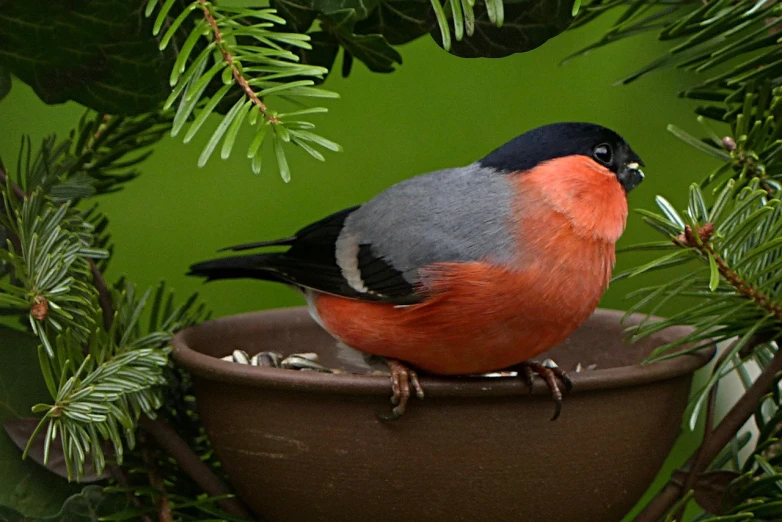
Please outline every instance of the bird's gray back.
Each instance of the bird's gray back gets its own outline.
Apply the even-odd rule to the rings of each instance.
[[[346,245],[369,244],[373,254],[382,258],[404,274],[406,280],[415,281],[418,269],[436,262],[465,262],[489,259],[503,264],[511,262],[514,257],[515,245],[510,225],[512,192],[508,176],[491,169],[474,164],[464,167],[437,171],[400,182],[381,193],[348,216],[338,244],[338,259],[341,250],[346,250]]]

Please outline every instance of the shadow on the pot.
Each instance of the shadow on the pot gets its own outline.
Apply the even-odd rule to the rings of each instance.
[[[637,365],[652,349],[682,336],[688,329],[673,327],[632,346],[622,341],[621,311],[599,310],[564,343],[545,355],[570,372],[578,364],[597,364],[596,369],[571,375],[575,389],[566,396],[561,417],[552,423],[553,404],[544,383],[537,379],[532,395],[518,378],[422,378],[426,400],[412,400],[405,417],[393,423],[380,422],[374,412],[388,413],[390,388],[387,376],[329,374],[250,366],[219,360],[239,348],[252,355],[261,351],[317,352],[325,366],[337,367],[336,343],[309,318],[305,309],[296,308],[226,317],[180,332],[173,341],[173,359],[192,373],[201,418],[224,468],[242,499],[265,521],[326,522],[443,521],[546,521],[611,522],[620,520],[650,485],[678,434],[693,372],[707,363],[714,353],[713,347],[655,364]],[[642,320],[641,315],[629,318],[627,325]]]

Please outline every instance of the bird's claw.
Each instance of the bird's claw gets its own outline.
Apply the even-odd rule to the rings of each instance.
[[[411,387],[418,399],[424,399],[424,391],[420,383],[417,373],[400,362],[396,360],[388,360],[391,376],[391,381],[392,391],[391,402],[394,406],[390,415],[378,414],[379,419],[386,421],[392,421],[397,419],[404,415],[411,393]]]
[[[564,384],[565,392],[572,391],[572,382],[567,373],[556,365],[551,359],[547,359],[542,363],[535,361],[527,361],[518,366],[519,374],[532,393],[533,382],[534,374],[542,377],[548,386],[555,404],[555,412],[551,419],[552,421],[557,419],[561,412],[563,397],[563,392],[557,380],[558,379]]]

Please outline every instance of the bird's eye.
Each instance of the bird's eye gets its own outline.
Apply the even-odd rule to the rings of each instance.
[[[610,165],[613,159],[613,152],[611,146],[608,144],[604,143],[599,145],[594,148],[593,153],[594,158],[600,162],[605,165]]]

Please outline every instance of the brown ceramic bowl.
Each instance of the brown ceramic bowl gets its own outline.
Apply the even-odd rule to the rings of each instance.
[[[328,374],[246,366],[218,359],[238,348],[251,354],[271,349],[286,353],[315,351],[326,365],[335,365],[335,342],[312,321],[303,307],[226,317],[180,332],[173,341],[173,359],[193,374],[196,395],[203,422],[218,455],[238,493],[263,521],[308,522],[527,521],[618,522],[647,489],[676,439],[694,371],[709,362],[714,349],[653,364],[637,365],[651,350],[682,335],[684,328],[672,328],[632,346],[621,342],[620,312],[599,309],[577,332],[547,355],[570,371],[577,363],[598,365],[597,369],[572,375],[574,390],[566,397],[560,419],[550,422],[554,407],[544,384],[538,378],[532,396],[518,378],[421,378],[427,397],[422,401],[412,399],[406,415],[394,423],[380,422],[374,412],[389,412],[389,378],[368,375]]]

